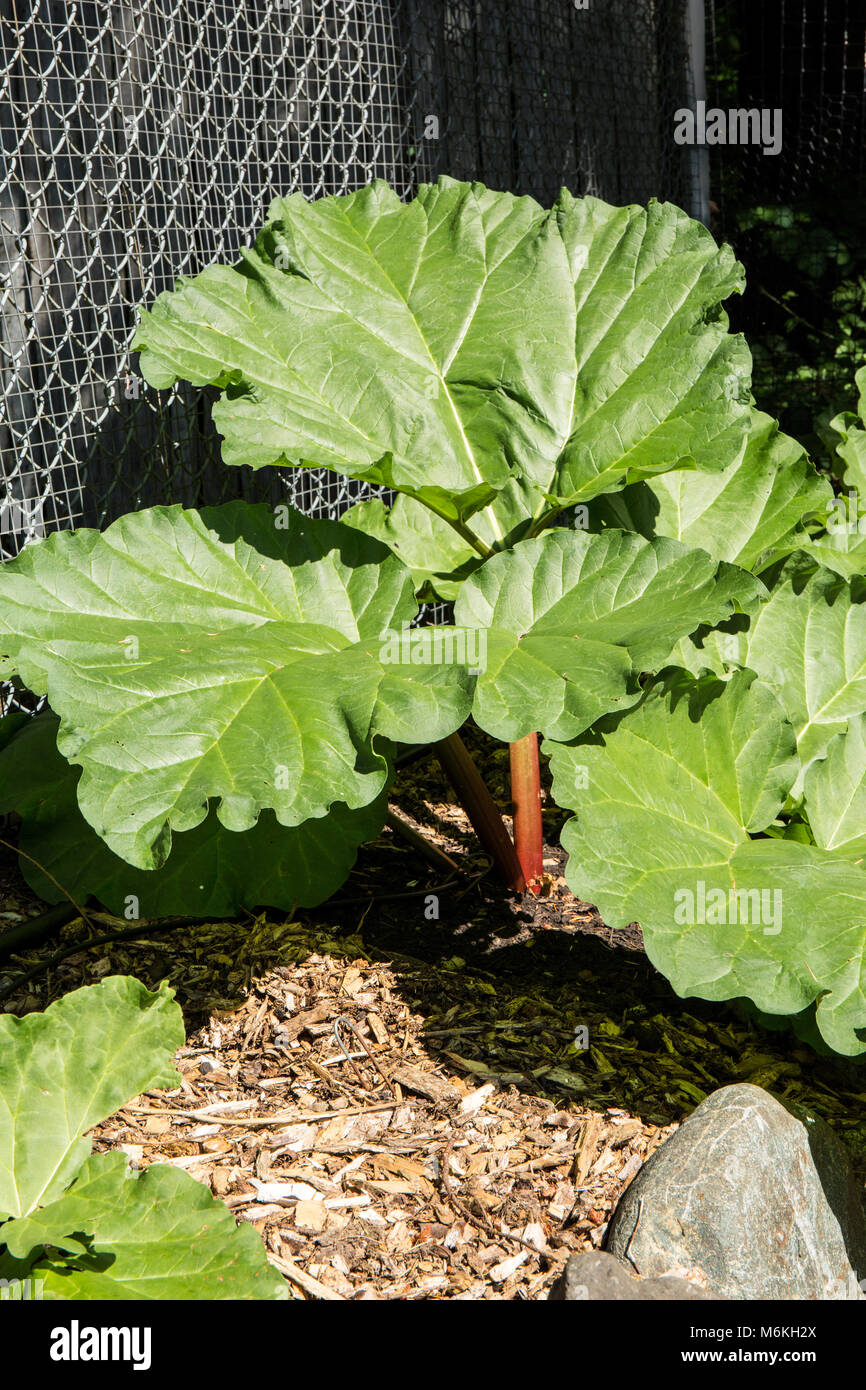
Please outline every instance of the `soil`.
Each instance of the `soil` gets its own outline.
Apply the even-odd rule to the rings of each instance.
[[[788,1031],[769,1031],[739,1008],[677,998],[646,958],[638,925],[614,932],[566,887],[557,837],[562,813],[546,805],[545,893],[517,900],[497,885],[434,759],[410,761],[400,773],[393,808],[454,861],[454,870],[434,867],[391,828],[365,849],[341,894],[316,910],[284,915],[253,911],[232,922],[188,924],[130,940],[88,945],[90,939],[130,925],[96,911],[64,928],[59,942],[82,948],[20,989],[4,1007],[23,1013],[107,974],[133,973],[151,987],[168,978],[185,1012],[188,1044],[178,1053],[179,1087],[137,1097],[92,1132],[96,1149],[119,1147],[140,1167],[158,1161],[182,1166],[261,1232],[270,1257],[299,1299],[544,1299],[570,1252],[600,1247],[616,1200],[646,1159],[707,1093],[744,1078],[822,1114],[852,1149],[861,1174],[866,1168],[866,1071],[858,1064],[820,1056]],[[43,910],[20,876],[15,856],[6,850],[0,864],[0,921],[10,924]],[[475,731],[466,736],[500,805],[507,804],[507,751]],[[58,938],[15,958],[0,981],[56,952]]]

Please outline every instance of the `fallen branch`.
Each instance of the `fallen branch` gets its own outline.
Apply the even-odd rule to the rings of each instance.
[[[14,952],[38,946],[61,928],[79,916],[78,908],[70,904],[60,904],[6,931],[0,937],[0,960],[7,958]]]
[[[393,832],[401,837],[435,868],[455,874],[461,874],[461,868],[448,854],[432,843],[405,819],[389,808],[386,823]]]

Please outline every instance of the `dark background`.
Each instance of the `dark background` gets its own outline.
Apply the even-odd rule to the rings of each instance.
[[[771,158],[755,147],[714,147],[710,155],[714,232],[732,243],[747,270],[747,292],[742,300],[729,306],[733,326],[746,332],[755,357],[754,392],[758,403],[821,457],[821,419],[855,405],[854,371],[866,362],[866,147],[866,2],[851,0],[707,0],[707,71],[709,104],[721,107],[783,108],[783,149]]]

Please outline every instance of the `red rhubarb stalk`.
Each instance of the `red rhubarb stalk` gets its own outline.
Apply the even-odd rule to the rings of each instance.
[[[465,810],[483,848],[493,859],[503,880],[511,890],[520,893],[525,891],[526,881],[516,850],[503,822],[500,812],[461,738],[455,733],[435,745],[437,756],[453,787],[460,803]]]
[[[510,745],[510,765],[515,849],[528,887],[535,894],[540,893],[543,874],[543,841],[538,744],[538,734],[532,733]]]

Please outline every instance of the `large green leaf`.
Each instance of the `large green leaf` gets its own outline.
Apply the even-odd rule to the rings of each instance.
[[[825,758],[810,765],[806,773],[804,785],[804,806],[815,841],[820,847],[841,852],[858,859],[866,855],[866,715],[858,714],[850,717],[846,732],[837,735],[829,742]]]
[[[286,1285],[268,1263],[259,1235],[249,1226],[238,1228],[229,1210],[192,1176],[165,1165],[155,1165],[137,1174],[131,1171],[123,1154],[112,1152],[90,1156],[67,1193],[31,1215],[4,1225],[0,1234],[12,1255],[27,1260],[44,1245],[55,1247],[73,1259],[37,1259],[30,1272],[43,1281],[43,1296],[49,1300],[199,1300],[286,1299]]]
[[[0,1014],[0,1215],[21,1216],[57,1197],[80,1169],[92,1147],[84,1133],[138,1093],[156,1087],[177,1085],[179,1079],[171,1064],[171,1056],[184,1041],[183,1018],[170,990],[164,986],[152,994],[138,981],[129,977],[111,977],[66,995],[41,1012],[20,1018]]]
[[[725,629],[680,642],[669,659],[696,673],[705,669],[724,676],[737,667],[750,667],[774,688],[797,735],[801,772],[792,790],[795,796],[802,794],[804,773],[815,760],[824,757],[832,740],[845,732],[848,720],[860,714],[866,704],[866,603],[860,582],[849,583],[834,574],[805,562],[801,552],[786,563],[778,582],[749,624],[742,619],[725,624]]]
[[[22,716],[12,737],[4,743],[4,729],[10,717],[0,721],[0,812],[15,810],[23,819],[18,838],[21,872],[35,891],[48,902],[97,898],[109,911],[122,916],[135,898],[138,916],[152,918],[170,915],[230,916],[243,907],[268,906],[287,910],[318,905],[338,889],[350,872],[360,844],[378,835],[387,813],[387,791],[355,812],[337,803],[325,816],[292,828],[281,827],[267,810],[251,830],[237,834],[221,827],[213,809],[200,826],[173,839],[171,854],[159,871],[137,870],[116,856],[81,816],[76,795],[79,773],[56,750],[57,717],[47,711],[29,718]]]
[[[676,467],[723,468],[741,452],[748,424],[749,354],[742,339],[729,334],[720,303],[744,283],[729,246],[719,249],[705,228],[668,203],[616,209],[594,198],[575,199],[565,190],[551,212],[524,198],[443,177],[405,205],[381,180],[356,193],[307,202],[300,193],[273,202],[265,229],[235,268],[214,267],[157,299],[134,339],[145,377],[160,388],[179,378],[223,389],[214,411],[226,462],[238,464],[317,464],[417,496],[451,521],[485,508],[473,525],[486,544],[504,545],[518,504],[525,519],[544,510],[546,496],[562,502],[586,500],[621,484]],[[404,529],[417,530],[411,506],[394,515],[394,538]],[[492,499],[516,485],[518,491],[503,504]]]
[[[747,996],[768,1014],[797,1013],[817,999],[817,1022],[826,1041],[839,1052],[854,1054],[865,1050],[858,1030],[866,1029],[866,871],[824,850],[778,838],[753,839],[778,815],[797,770],[794,734],[772,692],[749,672],[736,672],[728,682],[707,678],[693,682],[681,671],[653,688],[641,707],[605,724],[595,742],[566,746],[550,743],[554,799],[577,812],[563,830],[563,843],[570,855],[567,878],[574,891],[594,902],[613,928],[640,921],[648,954],[678,992],[716,1000]]]
[[[383,658],[383,632],[407,624],[416,614],[410,573],[381,543],[337,522],[313,521],[296,513],[232,504],[198,513],[177,507],[152,509],[123,517],[104,532],[58,533],[36,543],[0,570],[0,672],[17,671],[33,690],[47,694],[61,721],[57,747],[83,770],[77,793],[82,814],[116,854],[141,869],[158,867],[168,855],[172,831],[192,830],[206,818],[209,798],[221,798],[217,812],[221,824],[232,831],[248,831],[266,807],[287,827],[324,815],[338,801],[355,810],[375,800],[388,780],[387,740],[426,741],[447,736],[462,723],[470,707],[473,679],[455,663],[397,664]]]
[[[420,591],[429,582],[437,596],[446,601],[453,601],[459,592],[463,578],[482,563],[481,556],[450,525],[424,505],[399,493],[390,508],[379,498],[359,502],[342,516],[343,522],[377,538],[390,548],[411,570],[416,589]]]
[[[573,373],[574,305],[568,261],[555,224],[535,201],[443,179],[407,205],[381,180],[356,193],[309,202],[300,194],[274,200],[265,229],[235,269],[215,267],[159,299],[143,319],[135,341],[144,374],[154,385],[167,386],[177,377],[228,388],[214,411],[226,462],[252,465],[311,462],[432,496],[489,495],[531,456],[554,456],[568,430]]]
[[[791,580],[780,584],[757,614],[748,633],[741,640],[740,660],[774,687],[795,730],[803,769],[816,758],[823,756],[831,739],[845,729],[847,720],[866,708],[866,602],[855,601],[850,585],[821,570],[798,592]]]
[[[677,638],[694,630],[702,622],[715,623],[739,606],[752,605],[764,589],[752,576],[666,538],[647,540],[632,533],[611,531],[596,535],[561,529],[519,544],[506,554],[495,556],[463,584],[455,609],[456,623],[486,631],[487,657],[477,683],[473,712],[477,723],[496,737],[511,741],[537,730],[556,739],[574,738],[603,714],[632,705],[640,697],[635,676],[663,662]]]
[[[677,467],[724,468],[742,452],[749,425],[750,355],[742,337],[729,336],[727,317],[718,305],[733,292],[743,292],[743,273],[728,245],[719,248],[704,227],[672,205],[651,201],[648,207],[613,207],[595,198],[575,198],[564,189],[555,211],[574,277],[576,317],[576,373],[571,432],[558,462],[553,486],[542,472],[532,474],[538,484],[564,501],[583,502],[610,490],[624,479],[630,482]]]
[[[781,432],[773,418],[753,409],[752,427],[744,454],[721,472],[679,471],[631,486],[595,504],[594,510],[606,524],[631,528],[646,536],[667,535],[749,570],[758,570],[774,558],[791,552],[810,539],[802,524],[805,519],[825,514],[833,492],[829,482],[818,475],[799,443]]]

